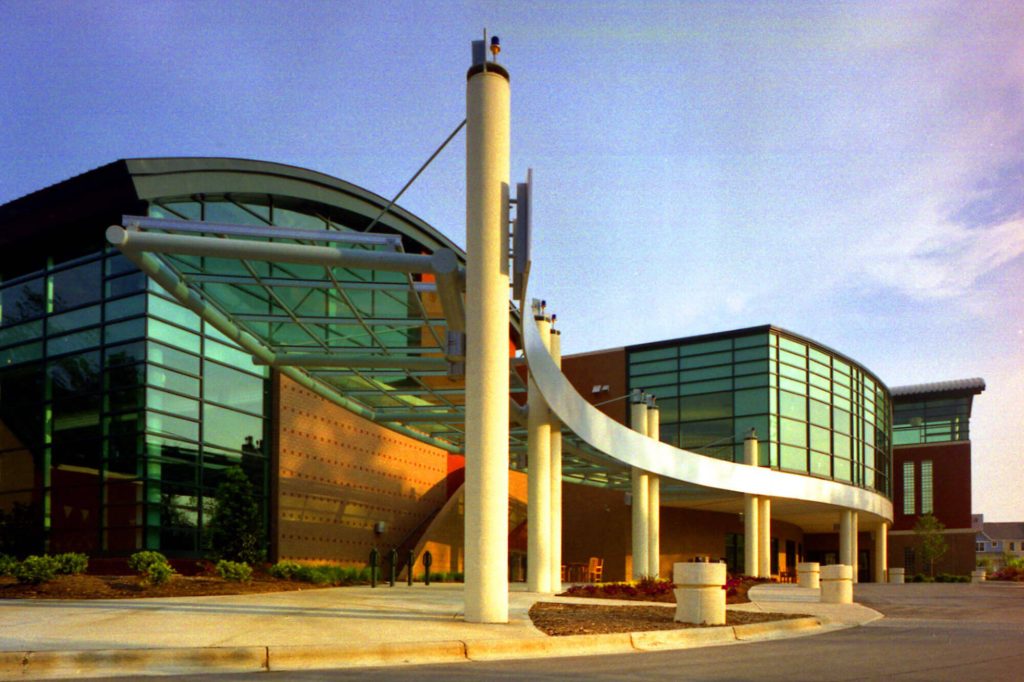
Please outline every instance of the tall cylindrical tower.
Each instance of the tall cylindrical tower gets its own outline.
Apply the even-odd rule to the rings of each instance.
[[[508,622],[508,546],[509,328],[508,211],[510,160],[510,84],[508,72],[499,65],[485,62],[473,64],[467,73],[466,222],[466,346],[465,619],[470,622],[501,623]]]
[[[562,540],[562,465],[563,459],[561,423],[552,412],[551,416],[550,452],[551,540],[551,589],[561,590]],[[561,368],[561,335],[559,330],[552,329],[549,344],[550,353],[557,366]]]
[[[649,475],[647,471],[634,466],[631,471],[632,495],[631,525],[632,537],[632,579],[638,580],[647,575],[649,568]],[[635,396],[631,408],[631,427],[645,436],[647,432],[647,407],[642,396]]]
[[[548,592],[552,591],[551,572],[551,425],[548,407],[535,382],[531,371],[528,380],[528,502],[527,506],[528,524],[527,584],[530,592]],[[547,347],[550,343],[550,318],[540,313],[534,318],[538,328],[539,336]]]

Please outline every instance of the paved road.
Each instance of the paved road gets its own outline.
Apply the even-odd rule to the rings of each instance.
[[[858,585],[856,600],[884,613],[886,618],[858,628],[803,638],[672,652],[479,663],[469,662],[452,665],[205,676],[175,676],[168,679],[199,682],[245,680],[268,682],[276,680],[404,680],[416,681],[529,679],[534,680],[608,680],[641,679],[826,681],[869,680],[918,680],[922,681],[979,679],[1024,680],[1024,585],[990,584],[981,586],[963,585]]]

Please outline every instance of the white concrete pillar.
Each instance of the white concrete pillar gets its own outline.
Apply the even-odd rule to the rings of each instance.
[[[528,589],[533,592],[552,592],[551,559],[551,426],[549,410],[530,373],[528,377],[528,404],[529,408],[527,424],[528,467],[527,476],[528,489],[527,512],[527,579]],[[548,348],[550,340],[550,319],[545,315],[541,314],[534,317],[542,341]]]
[[[562,441],[561,422],[551,413],[550,439],[551,505],[551,585],[554,590],[561,591],[562,539]],[[549,344],[551,355],[557,366],[561,368],[561,335],[559,331],[552,329]]]
[[[653,578],[658,578],[660,573],[660,477],[649,473],[648,478],[649,493],[648,532],[648,565],[647,574]],[[653,439],[660,440],[660,409],[652,402],[648,404],[647,415],[647,436]]]
[[[771,526],[771,499],[762,495],[759,499],[759,511],[758,518],[759,526],[758,539],[759,573],[760,577],[771,577],[771,538],[770,534]]]
[[[905,580],[905,568],[899,567],[888,568],[889,583],[896,584],[904,584]]]
[[[874,543],[874,581],[877,583],[883,583],[887,582],[887,540],[888,524],[883,521],[878,526],[875,532]]]
[[[631,471],[632,495],[632,579],[639,580],[647,573],[649,564],[649,482],[648,472],[635,467]],[[633,429],[646,435],[647,405],[637,396],[631,406],[631,424]]]
[[[467,74],[466,175],[466,337],[465,540],[465,621],[483,623],[504,623],[508,622],[509,310],[508,241],[508,210],[510,154],[510,84],[506,70],[496,65],[488,65],[485,71],[475,64]]]
[[[852,551],[852,562],[853,572],[852,579],[855,584],[859,582],[859,516],[856,512],[852,512],[851,525],[851,531],[852,535],[851,539]]]
[[[852,538],[851,534],[852,524],[852,511],[843,509],[840,514],[839,547],[839,564],[853,566],[852,555]]]
[[[820,602],[827,603],[849,604],[853,602],[853,590],[852,579],[853,567],[848,565],[840,564],[821,567],[820,575],[821,583]]]
[[[798,585],[803,588],[816,589],[820,589],[820,564],[817,562],[801,562],[797,564]]]
[[[760,577],[760,567],[758,547],[759,543],[759,501],[756,495],[745,494],[744,499],[744,572],[748,575],[754,577]],[[744,441],[744,463],[748,465],[757,466],[759,458],[757,435],[752,428],[747,434]]]
[[[678,622],[712,625],[724,625],[726,621],[726,592],[723,588],[726,582],[726,565],[722,563],[674,563],[673,568],[673,583],[678,586],[674,591],[677,603],[677,608],[674,620]]]

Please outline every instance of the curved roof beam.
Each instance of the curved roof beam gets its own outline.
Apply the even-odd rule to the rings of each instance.
[[[578,393],[558,367],[541,340],[536,323],[526,314],[521,322],[525,333],[525,351],[534,380],[550,408],[564,424],[589,445],[614,460],[662,476],[708,488],[750,494],[817,502],[874,514],[891,522],[893,514],[891,501],[879,494],[854,486],[771,469],[724,461],[677,448],[641,434],[617,422],[598,410]]]

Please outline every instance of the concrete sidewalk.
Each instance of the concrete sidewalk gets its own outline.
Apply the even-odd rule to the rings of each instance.
[[[467,624],[462,619],[462,586],[449,584],[422,586],[351,587],[239,596],[95,601],[17,600],[0,602],[0,679],[39,679],[85,675],[145,674],[305,669],[604,653],[681,648],[796,635],[854,626],[882,617],[877,612],[858,605],[837,606],[817,603],[818,592],[789,585],[762,585],[751,590],[752,603],[729,608],[809,614],[817,619],[742,626],[631,634],[548,637],[532,626],[527,610],[538,601],[596,603],[589,599],[574,599],[527,592],[518,584],[510,592],[510,622],[506,625]],[[599,603],[637,605],[633,602],[603,600]]]

